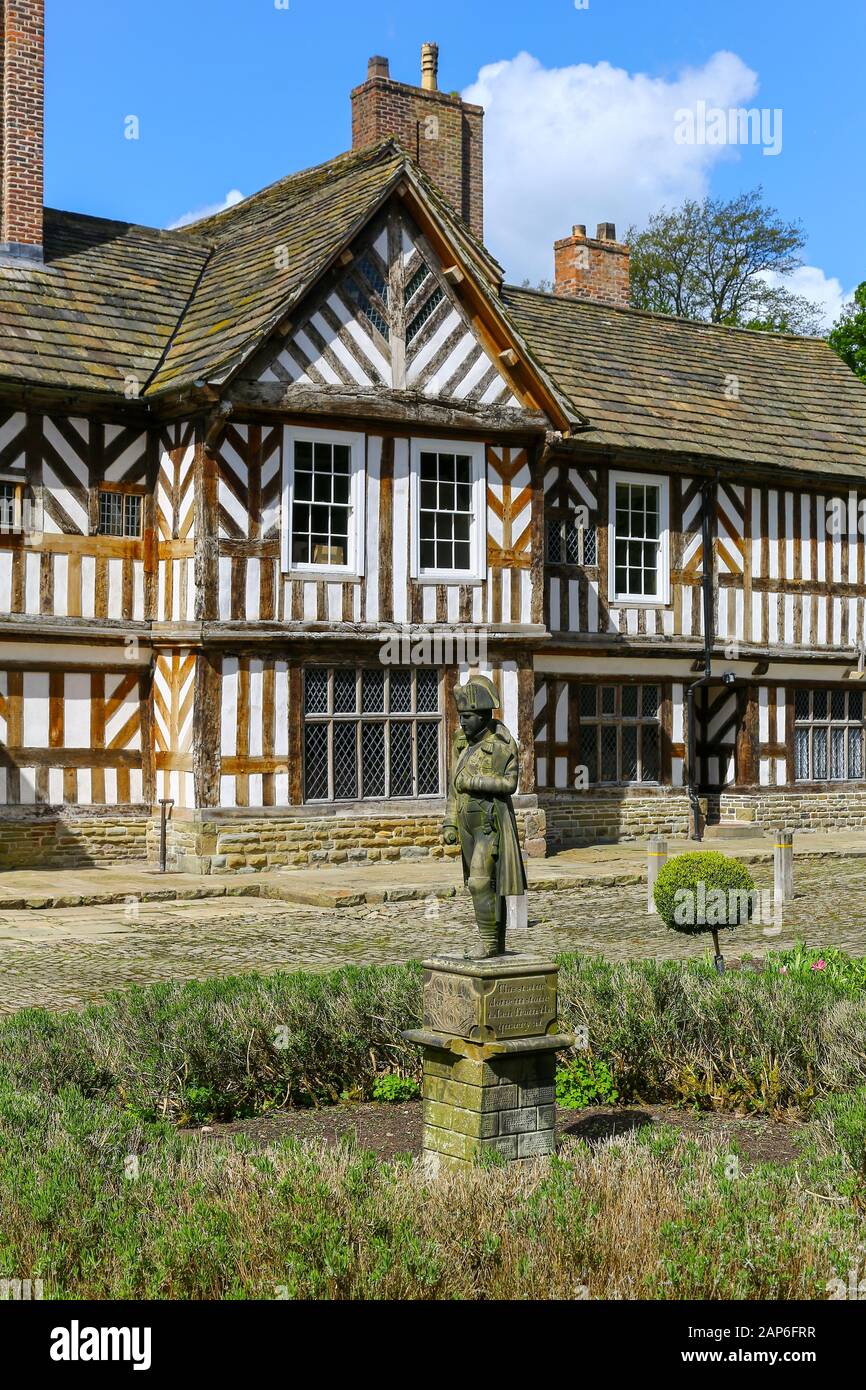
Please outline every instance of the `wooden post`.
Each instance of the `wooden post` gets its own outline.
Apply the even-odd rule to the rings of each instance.
[[[647,853],[647,914],[657,914],[657,910],[654,900],[654,888],[660,869],[666,861],[668,856],[668,841],[663,838],[652,837],[648,840]]]
[[[774,901],[778,904],[792,901],[794,897],[793,872],[793,831],[780,831],[775,834],[774,851]]]

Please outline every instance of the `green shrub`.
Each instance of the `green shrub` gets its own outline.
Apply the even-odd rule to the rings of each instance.
[[[176,1124],[242,1118],[285,1105],[310,1105],[371,1096],[376,1079],[389,1072],[420,1079],[420,1052],[401,1037],[401,1030],[420,1026],[421,967],[410,964],[389,967],[351,968],[318,976],[299,972],[129,988],[82,1012],[25,1011],[0,1019],[0,1078],[17,1089],[52,1095],[72,1085],[84,1096],[104,1099],[135,1119],[164,1118]],[[559,1010],[564,1032],[586,1031],[588,1054],[606,1063],[620,1097],[772,1111],[809,1106],[815,1097],[866,1085],[866,998],[863,963],[826,950],[827,969],[740,971],[719,977],[707,964],[647,961],[609,962],[600,957],[560,956]]]
[[[661,918],[669,928],[688,934],[696,934],[749,922],[754,909],[755,882],[743,864],[716,851],[696,851],[672,857],[661,868],[654,889],[654,902]]]
[[[565,1109],[577,1109],[596,1104],[611,1104],[620,1098],[608,1065],[604,1060],[591,1057],[579,1052],[573,1059],[556,1071],[556,1102]]]
[[[420,1088],[418,1083],[414,1078],[401,1076],[394,1073],[387,1073],[375,1079],[372,1089],[373,1100],[391,1103],[403,1102],[415,1099],[420,1095]]]

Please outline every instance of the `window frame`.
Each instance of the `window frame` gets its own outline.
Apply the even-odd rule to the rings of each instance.
[[[282,453],[281,558],[281,572],[287,576],[328,579],[362,579],[364,572],[366,438],[365,433],[285,425],[283,429]],[[350,447],[349,522],[347,531],[348,545],[348,559],[346,565],[326,564],[319,562],[293,562],[291,557],[294,493],[294,451],[297,442],[316,444],[344,445]]]
[[[424,584],[481,584],[487,576],[486,447],[483,442],[468,442],[460,440],[412,438],[410,442],[410,577]],[[420,563],[420,457],[422,452],[466,454],[471,458],[472,517],[470,525],[470,568],[466,570],[423,569]]]
[[[545,530],[544,541],[545,565],[549,567],[561,567],[568,570],[585,569],[595,570],[599,568],[598,547],[598,522],[590,520],[587,524],[576,520],[579,514],[579,508],[546,508],[545,513]],[[562,549],[567,551],[566,529],[570,528],[577,532],[580,557],[577,561],[566,558],[554,559],[550,557],[550,528],[555,526],[559,529]],[[595,559],[591,561],[586,560],[587,535],[592,534]]]
[[[302,687],[304,728],[318,724],[326,729],[328,797],[313,797],[308,794],[306,735],[302,742],[302,765],[301,769],[303,805],[341,807],[375,803],[379,805],[438,802],[445,796],[447,730],[445,706],[445,679],[443,673],[435,668],[415,666],[384,668],[388,691],[381,710],[365,710],[363,706],[363,679],[365,674],[383,667],[359,666],[317,665],[305,667]],[[380,796],[366,792],[364,782],[363,728],[365,724],[382,725],[384,745],[383,766],[388,792]],[[356,797],[335,796],[335,761],[334,742],[336,726],[351,725],[354,731]],[[413,792],[404,795],[391,790],[391,728],[395,723],[410,727]],[[418,728],[420,724],[434,724],[437,730],[437,791],[418,792],[419,771]],[[306,674],[314,669],[325,673],[327,684],[326,707],[325,711],[306,711]],[[334,698],[335,678],[338,671],[351,672],[355,678],[355,709],[350,711],[336,711]],[[410,709],[394,711],[391,706],[390,679],[396,670],[410,674]],[[436,676],[436,711],[418,709],[418,675],[426,669]]]
[[[96,498],[96,511],[94,535],[106,539],[117,541],[142,542],[144,534],[144,508],[147,489],[143,485],[125,484],[100,481],[95,484]],[[113,532],[103,531],[101,525],[101,502],[102,494],[121,497],[121,520],[123,529],[119,535]],[[127,534],[126,529],[126,509],[127,499],[134,497],[139,500],[138,515],[139,528],[135,534]]]
[[[866,781],[866,691],[841,685],[819,685],[812,687],[792,686],[792,786],[806,787],[810,785],[839,787],[850,786],[863,786]],[[843,732],[843,754],[846,776],[837,777],[832,776],[832,736],[835,729]],[[809,776],[801,778],[797,774],[797,733],[806,730]],[[860,733],[860,762],[862,770],[859,776],[852,776],[850,770],[850,741],[848,736],[853,729]],[[824,755],[826,768],[824,776],[815,774],[815,731],[822,731],[825,735]],[[845,711],[844,718],[832,715],[832,697],[835,692],[843,695]],[[818,693],[826,696],[827,712],[825,716],[816,716],[814,712],[815,697]],[[806,694],[809,712],[806,718],[797,716],[796,705],[798,694]],[[858,695],[861,701],[861,716],[853,719],[850,713],[850,695]]]
[[[609,477],[608,506],[608,596],[611,604],[633,607],[666,607],[670,602],[670,537],[669,478],[664,475],[611,470]],[[619,483],[658,488],[659,494],[658,581],[658,594],[651,596],[640,594],[618,593],[616,586],[616,488]]]
[[[25,483],[20,478],[0,477],[0,486],[13,489],[13,496],[10,500],[12,504],[13,518],[11,527],[0,523],[0,535],[10,535],[24,533],[23,518]]]
[[[616,758],[618,774],[616,780],[590,778],[588,785],[590,789],[663,787],[662,764],[662,710],[664,694],[662,680],[642,677],[630,680],[615,676],[609,679],[601,678],[576,682],[578,707],[578,739],[584,727],[595,729],[596,765],[600,775],[602,770],[601,730],[606,727],[615,729],[617,738]],[[623,732],[627,727],[636,729],[636,759],[638,770],[643,773],[645,766],[643,730],[651,726],[656,732],[656,777],[643,776],[634,780],[622,778],[623,748]],[[585,687],[596,691],[596,714],[584,715],[580,710],[581,693]],[[637,690],[637,712],[634,716],[622,714],[623,690],[628,687]],[[646,687],[657,691],[656,714],[643,715],[643,692]],[[606,688],[615,690],[613,712],[604,712],[602,691]]]

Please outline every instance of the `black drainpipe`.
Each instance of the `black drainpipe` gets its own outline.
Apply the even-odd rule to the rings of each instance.
[[[701,815],[696,782],[696,746],[694,712],[694,693],[698,687],[710,684],[712,680],[712,650],[714,641],[713,620],[713,562],[712,541],[718,481],[718,469],[714,478],[705,480],[702,486],[702,549],[703,565],[702,586],[704,641],[704,675],[687,686],[687,725],[688,755],[687,760],[688,796],[692,813],[692,825],[691,838],[700,842],[702,838]]]

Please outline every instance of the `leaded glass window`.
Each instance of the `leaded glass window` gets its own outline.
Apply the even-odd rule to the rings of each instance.
[[[575,512],[563,517],[549,516],[547,520],[547,560],[552,564],[559,564],[579,566],[595,566],[597,562],[597,533],[595,525],[585,524]]]
[[[635,684],[601,685],[580,683],[577,694],[577,710],[579,722],[579,761],[586,770],[589,783],[623,784],[657,782],[660,775],[660,690],[657,684]]]
[[[862,690],[848,690],[843,688],[812,690],[797,687],[794,694],[794,773],[796,781],[838,781],[861,780],[864,776],[864,702]]]
[[[342,668],[308,667],[304,674],[304,784],[306,801],[344,801],[435,796],[441,793],[442,720],[440,706],[440,672],[427,668]]]
[[[99,534],[108,536],[128,538],[138,538],[141,534],[142,495],[112,491],[100,490],[98,501],[99,514],[98,529]]]

